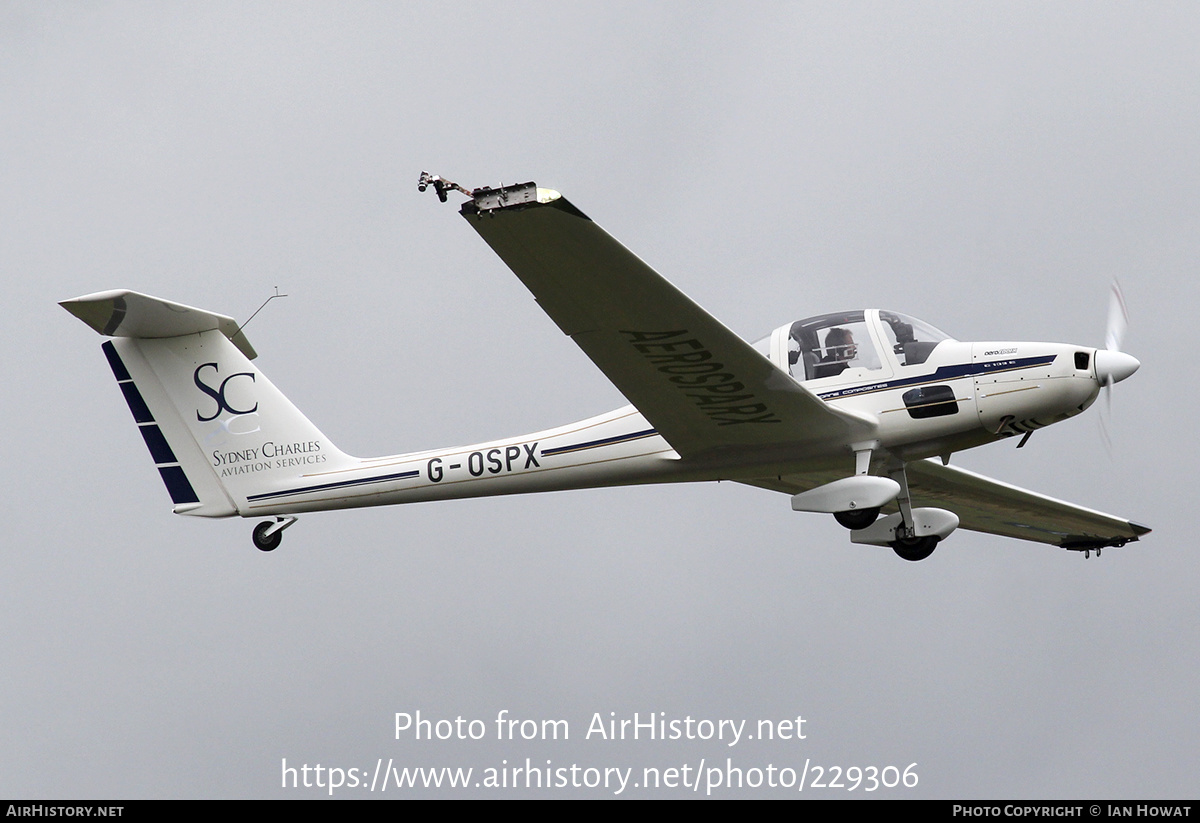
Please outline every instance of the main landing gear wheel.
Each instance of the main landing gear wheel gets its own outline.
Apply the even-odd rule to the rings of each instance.
[[[934,535],[920,537],[899,539],[890,543],[896,554],[903,559],[914,562],[925,559],[931,555],[936,548],[940,539]]]
[[[851,530],[863,529],[871,525],[878,517],[880,513],[880,507],[872,507],[863,509],[842,511],[834,513],[835,520],[844,527]]]
[[[283,533],[282,529],[276,531],[268,536],[267,531],[275,524],[269,521],[260,523],[254,527],[252,537],[255,547],[264,552],[269,552],[275,549],[281,544]]]

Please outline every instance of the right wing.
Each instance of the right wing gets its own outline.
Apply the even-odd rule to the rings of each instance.
[[[681,456],[692,457],[734,449],[746,459],[794,457],[840,449],[853,440],[868,438],[876,426],[872,417],[833,408],[805,389],[629,251],[560,195],[530,183],[500,190],[480,189],[460,210],[471,225],[532,292],[542,309],[590,358]]]

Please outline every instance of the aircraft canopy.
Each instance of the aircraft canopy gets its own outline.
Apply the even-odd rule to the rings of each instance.
[[[871,370],[924,363],[938,343],[955,339],[926,322],[901,313],[883,310],[858,310],[819,315],[796,321],[781,328],[754,344],[756,349],[790,372],[796,380],[813,380],[837,375],[849,368]]]

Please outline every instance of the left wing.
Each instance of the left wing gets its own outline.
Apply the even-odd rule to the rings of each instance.
[[[954,512],[960,519],[959,528],[1044,543],[1075,550],[1115,547],[1136,541],[1152,529],[1132,521],[1059,500],[959,468],[944,466],[935,459],[914,461],[906,464],[906,477],[914,506],[934,506]],[[804,475],[763,478],[746,484],[788,494],[795,494],[837,479],[837,472],[824,471]],[[894,503],[883,509],[890,513],[898,510]]]
[[[919,460],[907,464],[906,471],[911,496],[918,505],[930,504],[948,509],[960,517],[960,528],[1056,545],[1068,549],[1082,550],[1124,545],[1151,531],[1148,527],[1128,520],[1042,495],[965,470],[943,465],[933,460]]]
[[[872,417],[832,408],[797,383],[629,251],[557,193],[528,184],[496,190],[480,189],[462,207],[461,214],[532,292],[543,310],[567,333],[682,457],[697,457],[733,447],[748,455],[753,450],[779,458],[838,450],[851,441],[868,437],[876,426]]]

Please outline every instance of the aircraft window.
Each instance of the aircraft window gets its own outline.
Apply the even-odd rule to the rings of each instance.
[[[891,346],[902,366],[909,366],[925,363],[939,342],[955,339],[923,321],[901,314],[880,310],[879,315],[887,344]]]
[[[817,379],[835,376],[849,368],[880,369],[882,365],[865,320],[864,313],[860,311],[819,316],[793,323],[789,335],[789,361],[792,376],[801,380]]]

